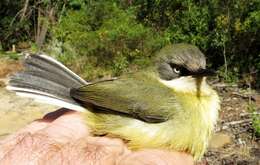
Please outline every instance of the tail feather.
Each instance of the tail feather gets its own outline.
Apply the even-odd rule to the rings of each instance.
[[[79,85],[86,84],[87,84],[87,82],[74,73],[62,64],[54,59],[48,56],[44,55],[30,55],[26,57],[26,59],[24,63],[25,65],[26,71],[35,71],[35,67],[37,71],[38,70],[42,70],[44,72],[42,73],[47,73],[48,76],[50,74],[48,73],[53,73],[57,75],[64,76],[62,77],[67,79],[65,80],[71,83],[71,85],[81,84]]]
[[[36,100],[41,102],[45,102],[59,106],[80,111],[85,109],[79,105],[74,99],[70,97],[70,88],[78,88],[84,85],[89,84],[59,62],[52,58],[48,56],[40,54],[42,55],[30,55],[25,58],[24,63],[25,70],[14,75],[10,77],[9,83],[7,87],[8,90],[15,91],[19,95],[36,99]]]
[[[36,72],[30,73],[32,72],[26,72],[22,73],[18,73],[10,79],[9,84],[16,87],[26,87],[30,89],[38,90],[44,92],[50,93],[54,95],[59,96],[63,98],[70,98],[69,92],[70,88],[70,87],[59,83],[59,81],[52,80],[51,81],[49,77],[41,77],[41,75],[37,76],[36,74],[38,74]]]

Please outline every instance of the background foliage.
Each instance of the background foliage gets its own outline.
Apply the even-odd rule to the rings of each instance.
[[[85,78],[90,79],[98,78],[106,76],[114,76],[149,65],[150,58],[162,47],[168,44],[183,42],[195,44],[207,55],[209,67],[219,70],[219,78],[229,82],[239,82],[244,85],[249,86],[259,86],[260,79],[257,75],[260,68],[260,0],[241,0],[237,1],[229,0],[225,1],[219,0],[177,0],[173,1],[153,0],[95,0],[60,0],[56,1],[48,0],[5,0],[0,2],[0,14],[5,16],[0,18],[0,42],[2,50],[10,50],[14,43],[18,50],[28,47],[38,50],[44,50],[57,57],[77,72],[82,74]]]

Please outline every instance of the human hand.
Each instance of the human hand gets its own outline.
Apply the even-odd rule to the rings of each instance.
[[[183,153],[148,149],[140,151],[130,151],[126,146],[121,139],[104,137],[95,137],[91,135],[89,130],[84,122],[81,118],[80,114],[81,113],[65,109],[61,109],[49,114],[48,114],[42,119],[33,122],[17,132],[10,136],[0,142],[0,164],[17,164],[21,165],[26,164],[38,164],[42,165],[47,164],[57,164],[55,165],[64,164],[71,164],[75,165],[79,164],[108,165],[162,165],[166,164],[181,165],[188,165],[193,164],[193,160],[190,155]]]

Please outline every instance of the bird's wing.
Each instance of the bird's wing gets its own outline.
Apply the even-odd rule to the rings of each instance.
[[[127,78],[122,78],[110,81],[104,81],[91,84],[84,86],[80,88],[71,90],[71,96],[77,101],[87,108],[92,107],[92,109],[100,112],[117,113],[142,120],[146,122],[154,123],[158,123],[163,122],[168,120],[173,111],[176,102],[174,97],[172,91],[162,85],[157,81],[149,79],[149,82],[142,76],[137,77]]]

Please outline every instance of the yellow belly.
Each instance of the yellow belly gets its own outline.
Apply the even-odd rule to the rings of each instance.
[[[128,140],[128,145],[131,149],[150,148],[158,148],[179,151],[184,151],[193,155],[195,160],[200,159],[203,155],[205,151],[217,118],[217,111],[219,108],[218,96],[215,94],[210,97],[200,97],[200,99],[195,95],[190,95],[180,94],[177,100],[185,100],[187,101],[182,103],[182,108],[176,114],[173,119],[171,119],[166,122],[153,124],[151,123],[146,123],[136,119],[116,115],[108,114],[96,114],[89,111],[85,113],[85,120],[88,126],[92,128],[94,134],[112,134],[113,136],[122,138]]]

